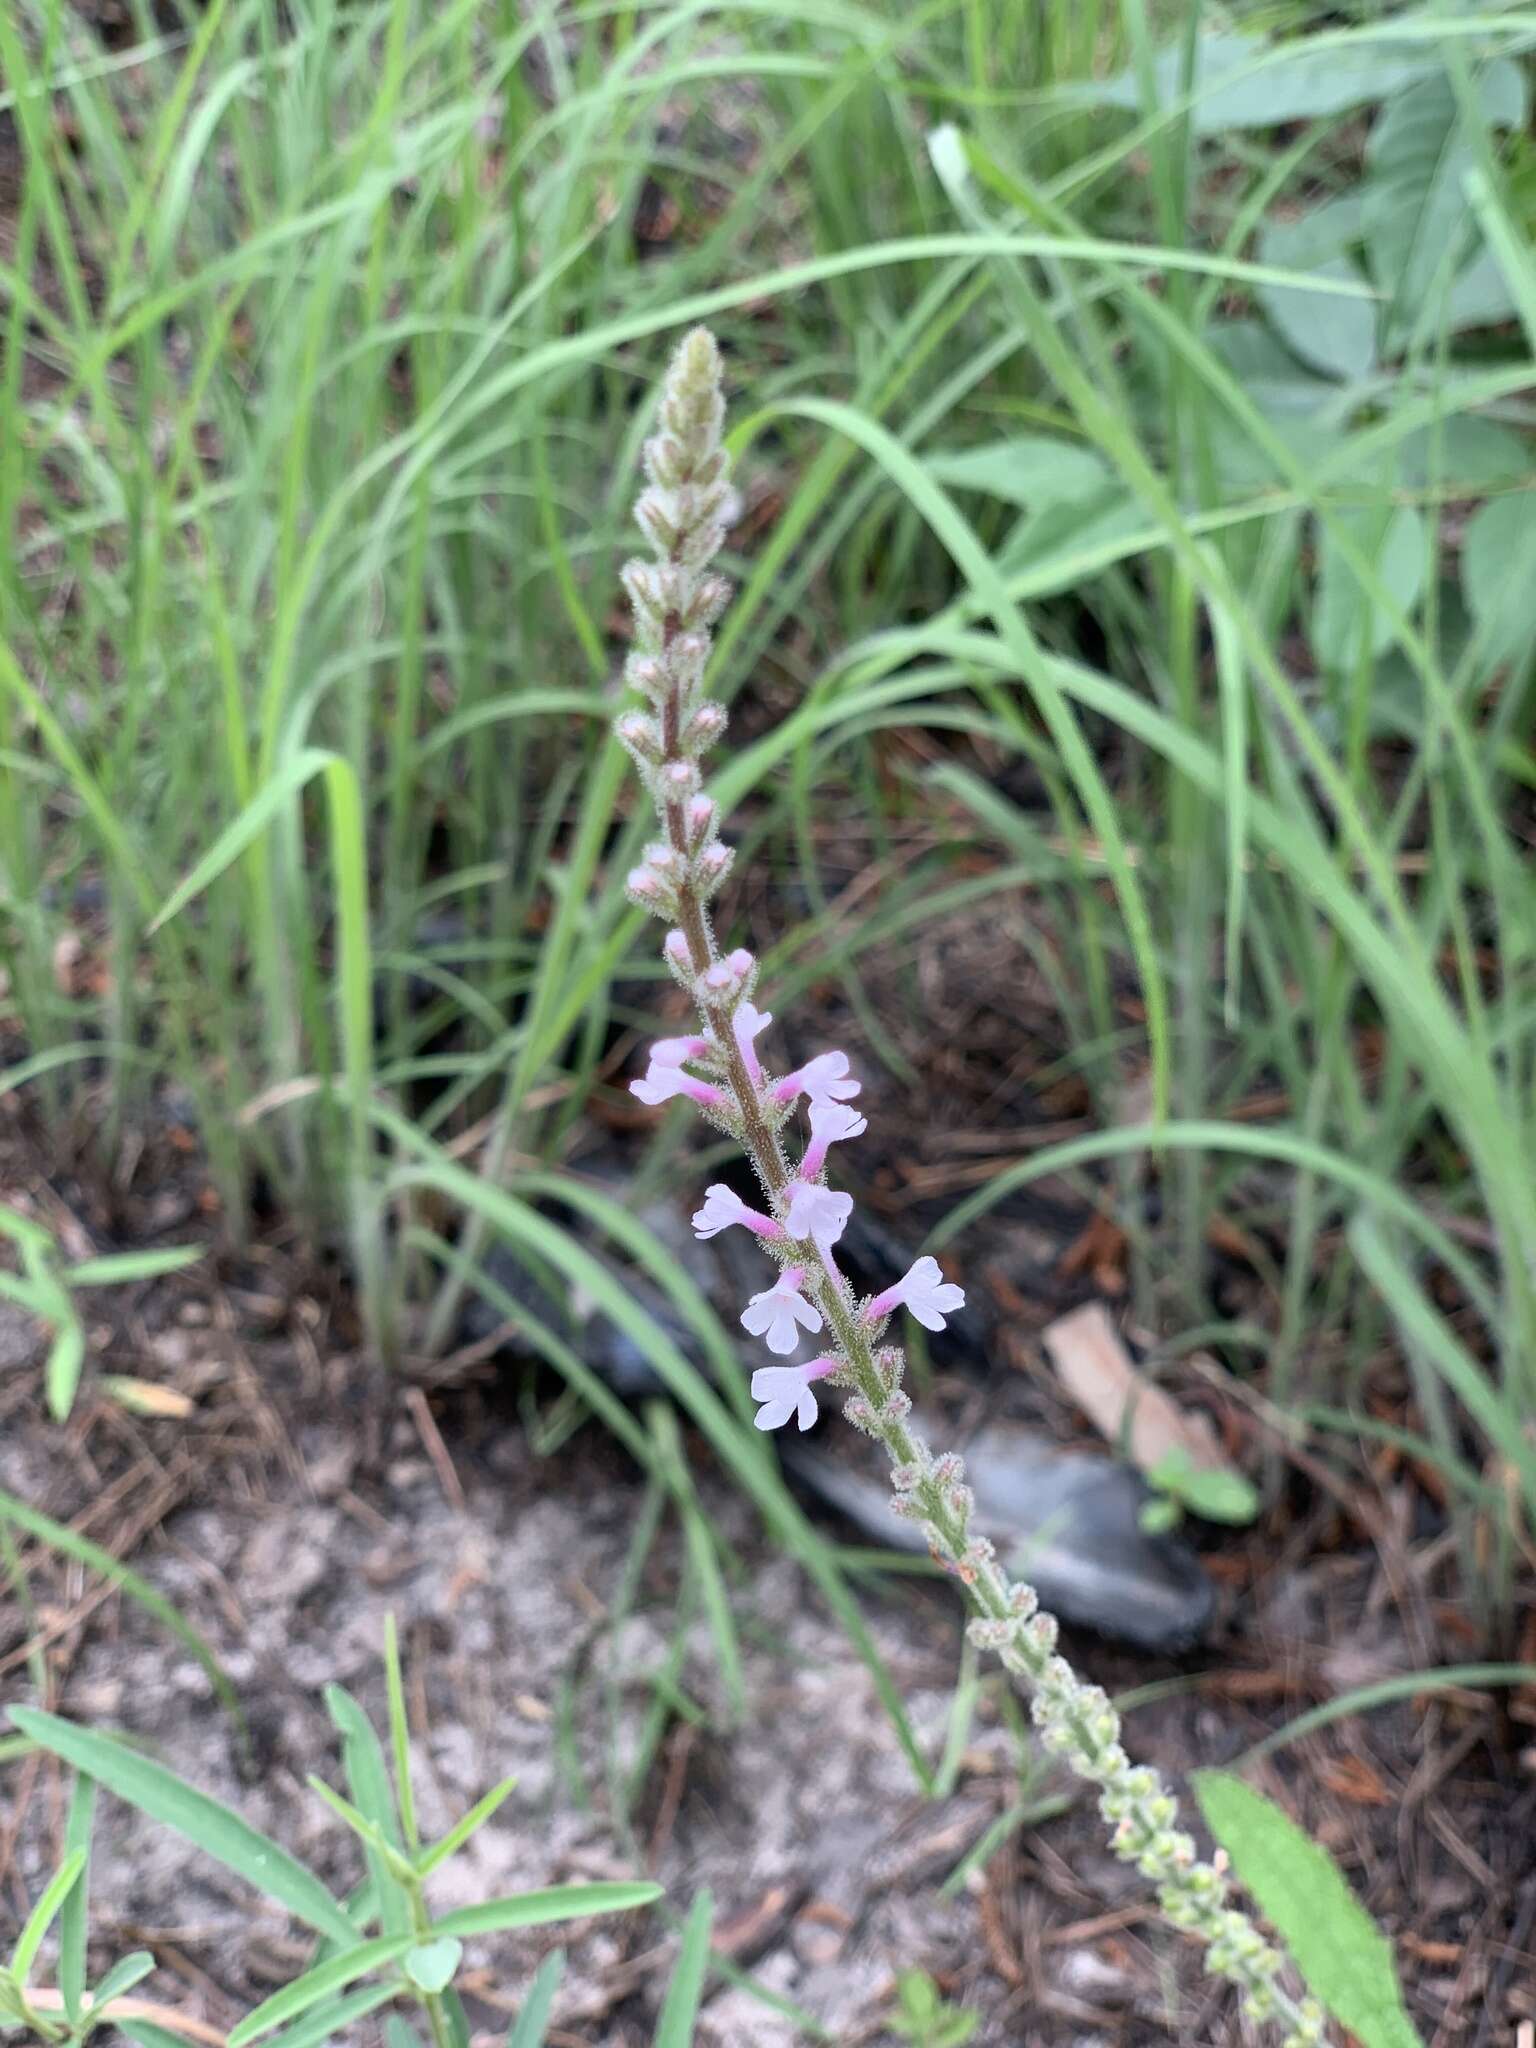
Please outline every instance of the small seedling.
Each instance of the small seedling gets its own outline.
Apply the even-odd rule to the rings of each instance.
[[[1177,1527],[1187,1512],[1206,1520],[1239,1526],[1251,1523],[1259,1512],[1259,1496],[1252,1484],[1236,1472],[1197,1467],[1185,1449],[1174,1446],[1145,1475],[1157,1497],[1144,1504],[1139,1517],[1142,1529],[1148,1533],[1162,1533]]]
[[[49,1410],[56,1422],[65,1421],[72,1409],[86,1352],[85,1322],[74,1296],[77,1289],[136,1282],[177,1270],[201,1257],[201,1247],[181,1247],[106,1255],[66,1265],[52,1232],[15,1210],[0,1204],[0,1234],[14,1243],[22,1267],[19,1275],[0,1269],[0,1297],[15,1303],[48,1327],[50,1346],[44,1370],[45,1391]]]
[[[910,1970],[902,1973],[896,1985],[900,2010],[889,2021],[890,2030],[917,2048],[959,2048],[973,2038],[982,2016],[974,2009],[948,2004],[932,1978],[923,1970]]]

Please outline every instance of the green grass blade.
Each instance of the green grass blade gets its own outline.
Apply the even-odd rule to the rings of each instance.
[[[79,1727],[39,1709],[16,1707],[8,1711],[18,1730],[152,1819],[161,1822],[319,1932],[348,1943],[356,1942],[356,1931],[337,1900],[315,1874],[225,1805],[196,1790],[169,1770],[108,1737]]]

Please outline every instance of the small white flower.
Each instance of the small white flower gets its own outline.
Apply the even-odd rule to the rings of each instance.
[[[813,1100],[810,1117],[811,1139],[805,1153],[801,1168],[801,1177],[806,1180],[814,1179],[821,1173],[830,1144],[861,1136],[867,1128],[867,1118],[840,1102],[821,1099]]]
[[[785,1225],[792,1237],[812,1239],[826,1255],[842,1235],[853,1208],[853,1198],[846,1194],[833,1192],[823,1186],[798,1181],[792,1183]]]
[[[754,1085],[759,1085],[763,1078],[761,1065],[756,1052],[754,1041],[772,1021],[772,1013],[759,1011],[751,1002],[744,1000],[737,1005],[732,1021],[732,1030],[739,1052]]]
[[[649,1047],[649,1059],[652,1066],[674,1067],[683,1065],[686,1061],[701,1059],[709,1050],[708,1040],[701,1036],[681,1036],[658,1039]]]
[[[849,1100],[860,1092],[860,1083],[850,1075],[848,1057],[843,1051],[832,1051],[817,1056],[780,1082],[773,1092],[776,1102],[792,1105],[802,1093],[809,1096],[813,1104]]]
[[[739,1319],[750,1334],[764,1337],[769,1349],[784,1357],[795,1351],[800,1339],[800,1328],[814,1333],[822,1328],[821,1313],[799,1292],[805,1269],[792,1265],[783,1271],[774,1287],[753,1296]]]
[[[704,1203],[692,1218],[692,1226],[699,1239],[711,1238],[725,1229],[737,1225],[748,1228],[760,1236],[777,1238],[782,1235],[780,1227],[773,1219],[749,1207],[725,1184],[712,1184],[707,1189]]]
[[[864,1311],[865,1320],[872,1323],[880,1320],[899,1305],[904,1305],[922,1326],[932,1331],[943,1331],[946,1319],[965,1305],[965,1293],[959,1286],[945,1281],[936,1259],[928,1254],[916,1261],[900,1281],[870,1301]]]
[[[721,1090],[691,1075],[683,1067],[653,1060],[646,1075],[629,1083],[630,1092],[647,1105],[657,1106],[677,1096],[684,1096],[702,1107],[713,1108],[723,1105],[725,1098]]]
[[[781,1428],[794,1415],[802,1432],[809,1429],[818,1418],[818,1404],[810,1382],[833,1368],[835,1361],[818,1359],[809,1365],[762,1367],[753,1372],[750,1389],[752,1398],[762,1404],[754,1418],[757,1429],[765,1431]]]

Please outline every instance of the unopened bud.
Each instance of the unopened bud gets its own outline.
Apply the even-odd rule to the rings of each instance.
[[[708,635],[695,631],[684,631],[673,638],[668,651],[674,663],[680,670],[701,667],[707,658],[710,646]]]
[[[697,857],[695,868],[699,886],[708,893],[713,893],[723,882],[733,862],[733,850],[720,841],[714,841],[703,848]],[[740,979],[733,968],[730,973],[733,985]]]
[[[684,802],[697,791],[699,779],[697,764],[690,760],[675,759],[668,762],[662,770],[659,779],[661,794],[667,802]]]
[[[650,654],[638,654],[630,657],[626,664],[625,675],[630,686],[653,701],[659,701],[665,694],[668,684],[667,673],[661,662]]]
[[[625,885],[627,896],[640,907],[657,915],[671,914],[674,901],[672,889],[649,865],[642,865],[631,869],[626,876]]]
[[[689,752],[695,754],[706,750],[716,744],[726,729],[727,715],[723,707],[711,699],[699,705],[688,721],[682,737],[682,743]]]
[[[660,735],[653,721],[637,711],[620,716],[615,725],[615,734],[627,751],[639,761],[653,765],[661,759]]]
[[[712,799],[702,794],[695,794],[689,800],[685,815],[686,825],[690,844],[695,850],[702,845],[713,828],[715,820],[717,807]]]
[[[679,612],[683,625],[690,630],[706,629],[713,624],[723,611],[731,596],[731,584],[724,578],[714,573],[700,577],[687,603]]]
[[[668,933],[663,945],[664,957],[675,970],[689,976],[692,970],[691,954],[686,936],[680,929],[674,929]]]

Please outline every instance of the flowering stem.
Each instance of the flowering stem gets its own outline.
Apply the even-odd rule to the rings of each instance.
[[[970,1532],[973,1499],[957,1455],[935,1456],[910,1423],[901,1352],[878,1341],[888,1311],[902,1299],[936,1329],[964,1296],[940,1278],[935,1261],[921,1260],[900,1286],[860,1305],[831,1257],[831,1241],[798,1240],[785,1227],[793,1185],[819,1179],[826,1146],[792,1169],[780,1134],[793,1103],[810,1082],[751,1071],[733,1023],[756,971],[750,955],[718,953],[707,906],[730,861],[715,836],[712,806],[703,830],[689,830],[689,798],[698,791],[697,757],[723,728],[723,712],[700,704],[709,625],[729,594],[707,566],[720,544],[725,485],[718,350],[703,329],[683,342],[663,391],[660,434],[646,447],[651,484],[636,511],[657,552],[657,564],[631,563],[624,574],[635,612],[637,648],[629,674],[657,710],[654,722],[628,713],[616,726],[655,800],[666,840],[630,878],[633,899],[676,924],[663,953],[701,1013],[712,1088],[694,1096],[705,1114],[737,1136],[765,1191],[780,1235],[758,1239],[784,1269],[771,1301],[777,1310],[788,1300],[829,1334],[835,1363],[775,1370],[764,1378],[821,1378],[851,1390],[844,1416],[882,1445],[891,1463],[895,1511],[921,1525],[936,1560],[960,1581],[973,1615],[969,1631],[976,1646],[993,1650],[1027,1695],[1041,1742],[1099,1790],[1114,1849],[1153,1883],[1165,1917],[1206,1941],[1206,1967],[1239,1987],[1248,2016],[1284,2025],[1286,2048],[1311,2048],[1325,2039],[1323,2013],[1314,2000],[1295,1998],[1278,1982],[1286,1959],[1228,1899],[1226,1877],[1177,1826],[1177,1805],[1154,1770],[1132,1764],[1120,1742],[1120,1721],[1103,1690],[1084,1683],[1056,1650],[1057,1625],[1027,1584],[1009,1579],[988,1539]],[[791,1350],[798,1335],[795,1316],[763,1319],[772,1349]],[[823,1057],[833,1061],[827,1086],[856,1093],[841,1055]],[[758,1420],[777,1427],[793,1403],[777,1398]],[[695,1220],[703,1235],[723,1225],[713,1213]],[[802,1428],[816,1416],[813,1398],[802,1413]]]

